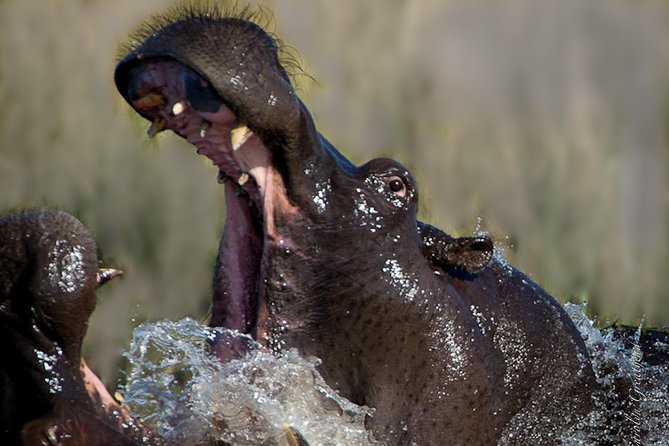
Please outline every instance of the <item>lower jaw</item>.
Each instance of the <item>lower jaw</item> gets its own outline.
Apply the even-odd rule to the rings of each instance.
[[[283,178],[279,171],[272,166],[269,155],[251,146],[249,151],[244,152],[254,159],[259,174],[255,175],[251,197],[240,191],[240,186],[231,180],[225,181],[226,220],[224,232],[221,242],[215,275],[211,325],[234,329],[242,333],[251,335],[258,342],[266,346],[270,344],[268,323],[269,317],[269,305],[264,294],[269,284],[265,282],[271,273],[265,263],[277,246],[283,246],[284,250],[293,249],[291,241],[282,236],[276,225],[277,215],[282,220],[292,221],[298,217],[299,212],[295,206],[288,198]]]
[[[239,196],[238,186],[229,180],[225,184],[226,216],[225,227],[219,250],[215,274],[210,326],[223,327],[236,330],[242,333],[251,335],[256,340],[264,339],[265,335],[258,329],[264,327],[263,315],[267,311],[262,311],[259,296],[261,289],[261,259],[263,258],[264,236],[262,225],[257,215],[257,210],[253,209],[247,197]]]

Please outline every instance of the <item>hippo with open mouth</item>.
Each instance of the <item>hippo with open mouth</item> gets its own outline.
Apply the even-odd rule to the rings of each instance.
[[[309,111],[298,97],[280,60],[280,44],[258,25],[248,10],[233,15],[213,9],[184,8],[146,23],[116,68],[115,79],[120,94],[139,114],[150,121],[149,136],[168,129],[187,140],[219,168],[219,181],[225,187],[226,219],[214,274],[211,325],[235,329],[249,334],[277,354],[294,347],[304,355],[323,358],[319,369],[328,384],[349,400],[377,409],[369,424],[376,438],[390,444],[554,444],[596,407],[599,390],[582,340],[560,305],[529,278],[493,256],[493,245],[486,235],[456,239],[417,219],[418,190],[414,176],[401,164],[391,159],[375,159],[359,167],[351,163],[318,132]]]
[[[319,371],[330,386],[355,403],[376,408],[368,424],[376,439],[390,445],[473,444],[559,444],[600,408],[602,398],[583,341],[561,306],[530,279],[493,255],[493,244],[487,235],[454,238],[415,218],[419,194],[414,176],[398,162],[383,158],[356,167],[341,154],[316,130],[312,117],[294,90],[279,57],[280,43],[256,24],[250,10],[233,13],[212,8],[183,8],[145,24],[116,68],[115,79],[119,92],[139,114],[150,121],[150,137],[168,128],[190,142],[219,168],[219,179],[225,189],[226,220],[214,274],[211,326],[231,328],[249,335],[278,355],[291,348],[322,359]],[[98,272],[94,244],[82,225],[66,214],[49,212],[0,219],[0,310],[3,357],[13,360],[0,366],[0,439],[11,444],[160,444],[164,443],[119,406],[80,359],[81,340],[94,305],[96,284],[107,280],[109,272]],[[212,346],[222,362],[231,358],[230,342]],[[295,432],[291,444],[305,444]]]

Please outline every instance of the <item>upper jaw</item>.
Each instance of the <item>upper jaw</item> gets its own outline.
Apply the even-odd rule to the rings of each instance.
[[[265,339],[263,326],[269,316],[269,307],[264,300],[264,265],[273,247],[285,241],[277,221],[292,222],[297,213],[315,215],[318,211],[314,199],[342,158],[317,132],[311,116],[295,93],[285,72],[278,61],[276,45],[266,33],[252,23],[235,20],[188,17],[155,31],[121,60],[116,69],[115,80],[120,93],[138,113],[151,121],[148,133],[152,136],[166,129],[171,129],[189,141],[222,172],[218,179],[226,183],[226,207],[246,210],[233,218],[228,215],[217,263],[214,292],[212,323],[225,325]],[[250,281],[255,283],[254,287],[244,287]],[[239,268],[240,263],[248,264],[249,268]],[[258,212],[248,212],[249,205]]]
[[[227,213],[225,229],[218,256],[212,311],[212,323],[252,334],[257,340],[266,341],[267,336],[265,328],[268,311],[261,297],[263,282],[262,262],[270,246],[280,242],[281,236],[274,219],[289,217],[297,211],[288,196],[283,174],[275,164],[272,153],[257,134],[239,119],[203,79],[195,89],[191,84],[192,70],[171,60],[154,60],[137,66],[129,72],[128,95],[132,107],[152,122],[147,133],[151,136],[169,128],[194,145],[198,153],[207,156],[220,171],[219,180],[225,184]]]
[[[221,99],[207,81],[201,78],[189,68],[169,59],[156,59],[133,67],[128,71],[126,97],[136,111],[151,121],[147,133],[151,137],[167,129],[171,129],[196,147],[198,153],[208,157],[224,174],[220,179],[231,178],[243,188],[249,180],[257,179],[259,184],[263,184],[267,166],[271,163],[270,154],[258,136],[246,124],[241,121]],[[245,188],[250,193],[256,192],[250,185]]]

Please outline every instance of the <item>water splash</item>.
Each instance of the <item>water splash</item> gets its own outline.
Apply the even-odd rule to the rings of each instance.
[[[598,383],[604,391],[605,397],[600,410],[581,422],[579,427],[565,439],[565,444],[661,445],[669,445],[669,364],[666,360],[656,361],[644,356],[641,339],[643,320],[636,331],[622,331],[614,328],[600,329],[587,316],[584,311],[584,305],[566,303],[565,309],[584,339]],[[669,356],[668,336],[651,341],[650,348],[666,357]]]
[[[278,358],[246,336],[230,330],[209,328],[187,318],[177,322],[166,321],[142,325],[134,331],[130,349],[125,355],[129,361],[128,382],[124,390],[126,405],[133,413],[167,439],[178,444],[206,444],[213,439],[237,445],[287,445],[284,426],[292,426],[313,445],[378,445],[364,426],[366,418],[373,416],[372,409],[357,406],[341,397],[328,387],[316,370],[319,360],[301,358],[295,349]],[[566,310],[585,341],[598,382],[604,392],[604,398],[597,409],[561,438],[564,445],[669,445],[669,364],[643,357],[641,331],[625,335],[613,328],[600,330],[585,314],[581,305],[566,304]],[[229,339],[228,345],[242,346],[223,363],[211,353],[211,341]],[[652,347],[664,355],[669,355],[669,343],[660,338]]]
[[[187,318],[178,322],[166,321],[142,325],[135,330],[129,351],[125,355],[129,361],[128,380],[124,393],[127,407],[165,438],[178,444],[206,444],[213,439],[240,445],[287,445],[284,426],[289,425],[296,429],[313,445],[377,445],[364,427],[365,418],[372,416],[372,409],[358,406],[342,398],[327,386],[316,370],[318,360],[301,358],[295,349],[278,358],[246,336],[227,329],[212,329]],[[245,353],[242,357],[223,363],[211,353],[210,342],[221,337],[243,342]]]

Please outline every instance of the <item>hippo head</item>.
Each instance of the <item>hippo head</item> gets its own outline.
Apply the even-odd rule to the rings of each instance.
[[[16,345],[29,344],[49,351],[63,347],[62,356],[78,359],[89,316],[95,307],[96,278],[98,274],[96,247],[90,235],[81,223],[67,214],[56,211],[19,214],[2,219],[0,238],[2,242],[1,254],[3,267],[0,273],[0,306],[4,322],[3,329],[8,329],[8,336],[16,337]],[[26,320],[31,320],[31,330],[24,332],[19,328],[27,328]],[[12,318],[20,322],[15,329],[10,329]],[[30,342],[18,342],[20,337],[27,338]],[[43,228],[52,228],[44,233]]]
[[[226,220],[215,269],[211,324],[246,332],[278,354],[290,347],[322,359],[320,370],[327,383],[353,402],[377,408],[371,424],[377,438],[393,443],[439,444],[446,435],[459,444],[495,443],[506,429],[516,440],[541,425],[553,435],[591,409],[592,401],[584,392],[595,380],[587,362],[579,360],[587,355],[582,341],[557,302],[521,273],[502,262],[491,262],[493,245],[486,235],[456,239],[416,219],[418,192],[414,176],[398,162],[381,157],[358,167],[346,159],[317,131],[310,113],[299,99],[280,60],[280,44],[256,24],[248,11],[230,16],[229,11],[183,9],[145,24],[116,68],[115,79],[119,92],[140,115],[150,121],[149,136],[169,128],[192,144],[219,169],[219,180],[225,188]],[[532,414],[533,428],[527,429],[521,410]],[[222,360],[230,353],[217,349]]]
[[[120,62],[114,74],[118,89],[135,110],[150,121],[149,135],[168,128],[189,141],[219,168],[219,181],[224,183],[227,215],[216,268],[211,324],[244,331],[279,352],[284,346],[309,344],[326,321],[345,318],[351,306],[381,293],[384,271],[416,270],[416,262],[426,274],[434,274],[428,263],[448,269],[452,266],[485,265],[493,245],[484,237],[459,243],[456,249],[429,256],[415,220],[418,196],[415,178],[402,164],[389,159],[375,159],[358,168],[341,155],[315,128],[312,117],[297,95],[279,59],[279,44],[243,13],[234,17],[212,12],[181,11],[176,18],[159,19],[134,40],[139,42]],[[435,241],[448,237],[433,230],[430,234]]]
[[[92,237],[83,224],[74,217],[62,211],[47,210],[21,213],[0,218],[0,355],[3,359],[0,365],[0,444],[136,445],[144,438],[152,444],[162,444],[161,440],[134,420],[109,394],[100,381],[91,371],[81,357],[81,347],[90,316],[96,305],[96,288],[121,274],[118,270],[98,268],[97,249]]]

